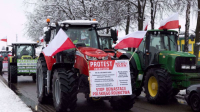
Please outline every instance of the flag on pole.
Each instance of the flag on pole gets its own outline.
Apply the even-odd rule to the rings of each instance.
[[[160,26],[159,30],[160,29],[174,29],[179,28],[179,17],[178,13],[176,13],[171,16],[161,21]]]
[[[143,38],[145,35],[147,31],[136,31],[132,33],[131,33],[120,39],[119,43],[115,46],[116,49],[131,48],[138,48],[140,44],[143,39]]]
[[[56,36],[54,38],[48,45],[47,47],[43,49],[43,52],[45,56],[53,56],[59,52],[69,49],[73,48],[77,48],[76,47],[65,32],[61,29],[60,29]]]
[[[146,20],[143,25],[143,31],[147,31],[148,26],[149,22],[149,20]]]
[[[7,42],[7,37],[3,37],[2,39],[1,37],[1,41]]]
[[[44,40],[42,35],[39,39],[41,42],[41,44]]]
[[[8,53],[8,57],[12,56],[12,53]]]

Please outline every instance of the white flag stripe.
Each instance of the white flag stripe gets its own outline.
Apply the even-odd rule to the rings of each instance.
[[[165,19],[160,22],[160,26],[164,26],[167,22],[177,20],[179,20],[179,16],[178,13],[176,13],[171,16]]]
[[[65,32],[61,29],[60,29],[56,36],[54,38],[48,45],[47,47],[43,49],[44,54],[47,56],[51,56],[57,49],[61,47],[64,42],[69,38]]]
[[[124,39],[132,37],[135,38],[143,38],[145,36],[146,32],[147,31],[136,31],[134,32],[129,34],[124,37],[120,38],[119,37],[119,41],[123,40]]]

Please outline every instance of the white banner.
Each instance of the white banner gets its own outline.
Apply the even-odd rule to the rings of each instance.
[[[89,61],[89,66],[90,80],[90,97],[94,97],[111,96],[128,95],[132,95],[132,90],[130,73],[129,62],[128,60],[97,60],[95,61]]]

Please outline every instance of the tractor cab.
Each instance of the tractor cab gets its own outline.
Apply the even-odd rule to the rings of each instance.
[[[144,68],[148,67],[149,65],[158,64],[159,64],[159,56],[163,53],[172,53],[172,54],[178,51],[177,43],[178,33],[178,32],[171,30],[149,30],[146,35],[146,36],[141,43],[137,51],[138,55],[139,55],[142,66]]]
[[[15,56],[16,59],[35,59],[36,57],[35,52],[35,48],[39,47],[38,46],[38,44],[36,43],[12,43],[11,48],[12,46],[12,56]]]
[[[0,51],[0,54],[1,60],[7,61],[8,59],[9,53],[11,53],[11,51]]]

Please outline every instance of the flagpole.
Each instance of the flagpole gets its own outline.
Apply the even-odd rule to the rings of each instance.
[[[130,61],[137,50],[137,47],[129,60]]]

